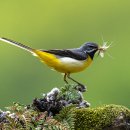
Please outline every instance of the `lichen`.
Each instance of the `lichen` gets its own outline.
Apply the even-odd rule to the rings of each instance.
[[[93,108],[89,107],[89,102],[85,101],[83,97],[82,92],[78,90],[76,85],[65,85],[62,89],[55,88],[46,94],[43,94],[42,98],[33,100],[33,103],[29,105],[25,105],[17,103],[14,103],[13,106],[7,108],[7,111],[4,111],[0,110],[0,130],[35,130],[33,129],[40,130],[93,130],[130,130],[130,109],[127,108],[123,106],[111,104],[112,105],[105,105],[95,108]]]
[[[32,107],[37,110],[41,112],[47,111],[49,115],[49,116],[53,116],[59,113],[62,109],[62,108],[72,105],[77,105],[75,106],[81,108],[85,107],[84,108],[91,106],[90,105],[87,101],[84,100],[82,92],[77,88],[79,86],[75,85],[66,84],[65,86],[60,89],[56,88],[54,88],[49,92],[47,94],[43,94],[43,97],[39,99],[37,99],[37,98],[33,100],[33,102],[31,106]]]
[[[90,108],[74,109],[75,115],[75,129],[78,130],[102,130],[106,128],[107,127],[111,126],[117,117],[122,113],[127,117],[125,118],[129,118],[130,120],[130,110],[127,108],[123,106],[117,105],[111,104],[113,105],[104,105],[100,107],[94,108]]]

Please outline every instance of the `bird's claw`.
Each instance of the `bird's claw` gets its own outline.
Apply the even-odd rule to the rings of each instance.
[[[86,86],[82,84],[78,84],[76,87],[76,89],[80,91],[81,92],[85,92],[86,90]]]

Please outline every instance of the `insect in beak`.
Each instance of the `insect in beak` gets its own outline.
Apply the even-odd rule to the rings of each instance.
[[[106,51],[111,45],[112,44],[108,45],[107,46],[107,42],[104,42],[103,45],[98,47],[98,55],[100,55],[102,59],[104,56],[104,54]]]

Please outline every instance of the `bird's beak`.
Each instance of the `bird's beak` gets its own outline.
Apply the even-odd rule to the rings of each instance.
[[[101,51],[105,52],[106,50],[107,49],[102,46],[99,46],[98,49],[99,53]]]
[[[102,44],[104,45],[98,47],[98,55],[100,55],[103,59],[105,51],[111,46],[109,44],[108,47],[106,43]]]

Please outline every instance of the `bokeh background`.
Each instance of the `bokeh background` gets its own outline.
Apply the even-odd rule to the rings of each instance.
[[[92,107],[100,106],[102,104],[121,104],[130,107],[130,0],[125,0],[121,1],[117,0],[39,0],[35,1],[31,0],[20,0],[22,1],[14,0],[0,0],[0,36],[10,38],[35,48],[49,49],[60,48],[69,48],[78,47],[82,44],[87,41],[95,42],[101,45],[103,43],[102,36],[103,36],[105,41],[109,43],[113,42],[113,46],[108,51],[112,57],[111,57],[106,54],[103,59],[96,56],[92,65],[83,72],[71,75],[77,80],[88,86],[88,91],[84,93],[85,99],[89,101]],[[30,104],[35,97],[41,97],[42,93],[48,92],[54,87],[59,87],[64,86],[61,74],[50,70],[47,66],[42,64],[38,59],[27,52],[16,47],[0,41],[0,107],[1,109],[12,104],[12,102],[19,102],[25,104]]]

